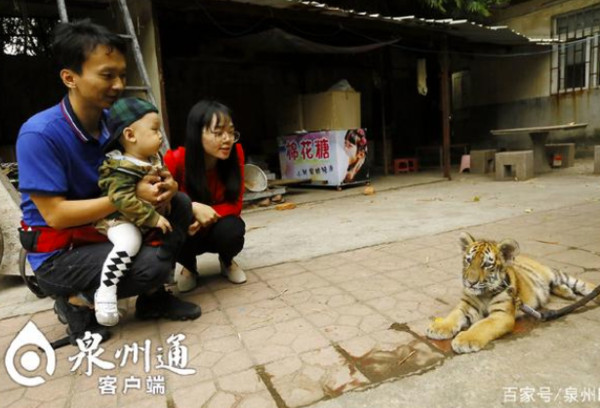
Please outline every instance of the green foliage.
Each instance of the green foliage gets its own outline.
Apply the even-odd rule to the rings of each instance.
[[[494,7],[505,6],[511,1],[509,0],[420,0],[428,6],[445,14],[448,13],[453,13],[457,12],[466,14],[483,16],[486,17],[490,16],[490,9]]]
[[[0,52],[9,55],[24,55],[31,56],[48,54],[50,46],[52,30],[57,20],[45,18],[0,17]]]

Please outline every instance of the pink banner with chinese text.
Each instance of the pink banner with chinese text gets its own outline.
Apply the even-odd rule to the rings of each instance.
[[[291,135],[278,138],[278,147],[281,170],[281,177],[285,179],[310,178],[313,184],[339,186],[345,184],[357,182],[363,182],[369,179],[369,172],[366,164],[367,142],[365,131],[360,129],[313,132],[299,135]]]

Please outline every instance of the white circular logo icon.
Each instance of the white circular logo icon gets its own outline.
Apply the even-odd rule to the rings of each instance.
[[[15,365],[15,358],[19,350],[23,347],[29,345],[36,346],[46,354],[47,361],[45,370],[47,374],[51,376],[54,372],[56,367],[56,357],[55,352],[50,343],[43,334],[33,322],[29,321],[25,326],[13,340],[7,350],[5,357],[5,366],[8,373],[13,381],[23,386],[32,387],[43,384],[46,380],[40,376],[27,377],[21,374]],[[30,350],[23,353],[19,360],[19,365],[24,371],[32,372],[38,369],[41,363],[41,359],[37,352]]]

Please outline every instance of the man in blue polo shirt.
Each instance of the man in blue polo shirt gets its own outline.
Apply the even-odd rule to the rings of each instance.
[[[62,322],[68,324],[71,344],[87,331],[98,332],[105,340],[110,334],[106,329],[98,326],[92,309],[93,295],[100,282],[101,266],[113,246],[90,225],[117,210],[106,197],[101,197],[98,185],[98,169],[104,158],[103,147],[109,136],[105,121],[106,110],[118,99],[124,89],[126,66],[124,41],[103,27],[84,20],[77,22],[58,25],[55,34],[53,49],[61,68],[60,77],[69,92],[59,104],[33,116],[22,126],[17,141],[17,155],[19,167],[19,187],[22,194],[21,208],[23,213],[21,241],[29,252],[28,259],[44,292],[56,296],[55,311]],[[144,246],[134,260],[129,272],[118,284],[118,296],[122,298],[139,295],[136,304],[136,316],[141,319],[163,317],[177,320],[194,319],[201,315],[200,307],[180,300],[164,290],[163,284],[171,273],[171,261],[157,259],[155,247]],[[172,209],[169,219],[183,217],[183,199],[177,191],[177,182],[165,174],[163,178],[151,175],[138,183],[137,192],[139,197],[156,205],[170,201]]]

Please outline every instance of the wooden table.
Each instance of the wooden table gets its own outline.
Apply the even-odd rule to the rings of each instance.
[[[490,132],[495,136],[519,134],[528,134],[533,144],[534,162],[534,173],[543,173],[551,171],[549,164],[546,157],[545,147],[546,141],[551,131],[578,129],[587,127],[587,123],[569,123],[569,124],[549,126],[534,127],[490,130]]]

